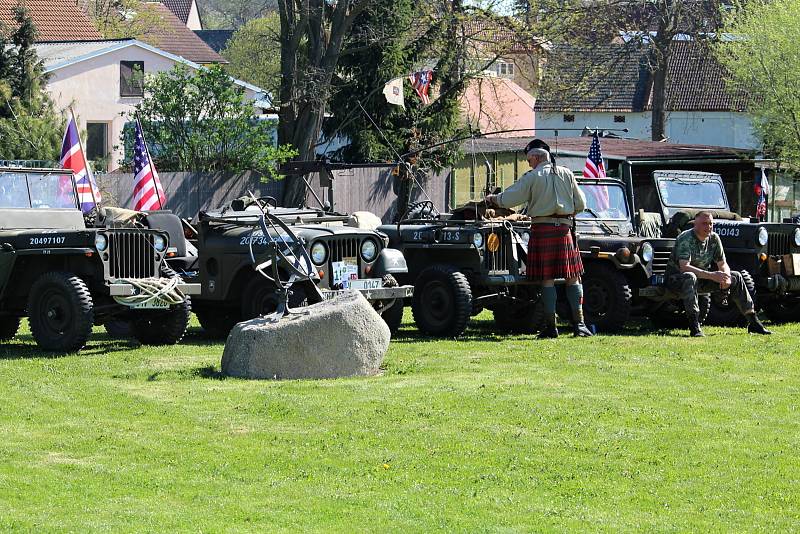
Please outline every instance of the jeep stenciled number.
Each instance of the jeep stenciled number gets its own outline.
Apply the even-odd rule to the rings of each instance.
[[[656,223],[664,237],[675,237],[682,231],[691,227],[693,217],[700,210],[711,211],[714,216],[714,230],[721,238],[728,262],[732,269],[742,271],[746,283],[769,318],[776,321],[796,320],[800,318],[800,227],[793,223],[772,223],[743,219],[739,214],[731,212],[723,181],[718,174],[690,171],[653,171],[653,183],[634,183],[636,202],[648,211],[657,213]],[[720,324],[738,324],[742,318],[733,304],[723,299],[712,303],[708,321]],[[666,265],[666,258],[661,258],[661,262]]]
[[[74,351],[84,346],[94,325],[115,319],[123,319],[131,322],[133,335],[143,343],[156,344],[176,343],[184,335],[191,309],[188,294],[199,292],[199,286],[184,283],[170,272],[164,261],[169,242],[167,233],[137,227],[115,228],[88,225],[78,205],[74,176],[66,170],[40,170],[0,168],[0,339],[7,340],[15,336],[21,317],[28,317],[32,335],[42,349],[56,351]],[[104,219],[105,209],[97,218]]]
[[[412,286],[399,286],[395,277],[408,271],[401,252],[387,247],[388,240],[385,235],[364,225],[358,214],[345,215],[312,208],[283,208],[275,206],[274,198],[257,199],[270,216],[278,218],[286,224],[288,231],[269,228],[267,234],[257,225],[263,208],[242,198],[221,209],[199,213],[197,235],[192,240],[198,251],[199,280],[202,288],[202,293],[193,299],[193,307],[203,329],[212,337],[226,336],[237,322],[273,313],[278,305],[277,285],[255,270],[254,265],[272,243],[280,243],[288,255],[300,256],[294,246],[304,247],[313,265],[311,279],[291,286],[288,305],[296,307],[314,303],[344,289],[358,289],[382,316],[394,334],[402,321],[403,299],[412,296]]]

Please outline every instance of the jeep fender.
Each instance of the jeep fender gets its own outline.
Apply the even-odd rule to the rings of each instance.
[[[404,274],[409,272],[405,258],[400,250],[392,248],[384,248],[381,251],[370,272],[370,276],[377,277],[381,277],[386,274]]]

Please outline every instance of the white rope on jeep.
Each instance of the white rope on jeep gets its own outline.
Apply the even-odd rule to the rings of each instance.
[[[128,306],[146,304],[157,300],[172,305],[183,303],[186,297],[177,286],[181,281],[177,278],[146,278],[144,279],[121,279],[120,282],[130,284],[139,290],[139,294],[127,296],[114,296],[115,301]]]

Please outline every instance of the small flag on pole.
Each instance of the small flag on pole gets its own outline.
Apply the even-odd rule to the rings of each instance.
[[[606,178],[606,173],[602,157],[599,138],[595,131],[583,171],[583,176],[590,178]]]
[[[384,87],[383,92],[388,103],[400,106],[404,108],[403,81],[402,77],[395,78],[386,83]]]
[[[144,211],[162,209],[167,200],[157,172],[146,145],[140,122],[137,117],[135,131],[134,158],[134,211]]]
[[[62,168],[73,170],[79,202],[82,212],[87,213],[97,206],[101,199],[100,193],[85,157],[74,116],[72,113],[68,121],[62,145],[60,164]]]
[[[409,79],[415,91],[422,100],[423,104],[427,105],[430,103],[429,92],[433,76],[433,70],[424,70],[422,71],[416,72],[409,75]]]
[[[770,192],[770,188],[767,176],[765,171],[762,167],[759,173],[756,174],[756,179],[754,185],[754,191],[756,195],[756,217],[761,221],[765,221],[767,218],[767,205]]]

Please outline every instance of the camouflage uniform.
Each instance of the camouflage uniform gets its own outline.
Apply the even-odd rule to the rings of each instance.
[[[681,233],[677,238],[668,263],[665,275],[667,288],[678,293],[683,301],[685,309],[690,316],[699,316],[698,293],[706,293],[729,292],[730,297],[743,314],[753,313],[754,309],[753,300],[747,289],[740,272],[731,270],[731,286],[725,290],[721,289],[718,283],[707,279],[699,279],[694,273],[688,272],[680,273],[679,260],[688,260],[691,265],[697,268],[709,271],[716,271],[718,262],[726,260],[720,238],[717,234],[712,232],[705,241],[700,241],[692,228]]]

